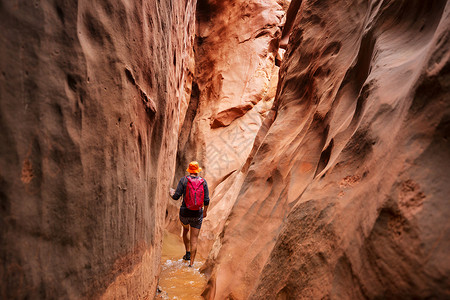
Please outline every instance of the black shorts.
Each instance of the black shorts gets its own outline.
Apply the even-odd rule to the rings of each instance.
[[[203,214],[202,214],[198,217],[185,217],[180,214],[179,217],[183,225],[189,225],[195,228],[200,229],[201,229],[203,217]]]

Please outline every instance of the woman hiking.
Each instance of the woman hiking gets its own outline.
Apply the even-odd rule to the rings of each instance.
[[[174,200],[178,200],[183,194],[183,200],[180,208],[179,217],[183,227],[183,241],[186,249],[186,253],[183,257],[184,260],[190,260],[189,268],[193,266],[196,254],[198,237],[202,224],[203,218],[206,218],[209,202],[210,202],[207,181],[197,174],[202,170],[197,161],[191,161],[186,171],[190,174],[181,178],[176,189],[170,188],[169,194]],[[190,239],[188,234],[190,230]]]

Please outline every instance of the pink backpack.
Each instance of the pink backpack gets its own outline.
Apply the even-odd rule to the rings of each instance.
[[[191,210],[199,210],[202,208],[204,201],[204,190],[203,185],[204,179],[200,177],[194,178],[192,178],[188,176],[186,176],[187,180],[186,192],[184,200],[185,203],[187,208]]]

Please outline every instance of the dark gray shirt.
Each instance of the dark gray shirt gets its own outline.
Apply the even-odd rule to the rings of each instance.
[[[182,204],[180,208],[180,215],[184,216],[185,217],[197,217],[202,216],[203,212],[203,208],[197,211],[193,210],[189,210],[186,206],[184,199],[185,198],[186,188],[188,180],[187,180],[186,176],[181,178],[178,184],[175,192],[173,196],[171,197],[175,200],[178,200],[183,195],[183,199]],[[203,179],[204,197],[204,205],[208,207],[210,200],[209,196],[209,192],[207,183],[205,179]],[[189,175],[189,177],[193,178],[197,178],[199,176],[195,176]]]

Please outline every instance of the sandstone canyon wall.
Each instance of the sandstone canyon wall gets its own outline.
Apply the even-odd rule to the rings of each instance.
[[[210,279],[203,295],[208,299],[356,299],[450,298],[450,262],[448,252],[450,248],[449,164],[450,160],[449,41],[450,4],[446,1],[307,1],[294,1],[301,4],[295,15],[285,57],[281,66],[279,83],[271,118],[261,127],[248,160],[236,176],[237,180],[222,194],[235,202],[204,268]]]
[[[192,61],[192,46],[195,28],[195,1],[3,1],[0,5],[1,38],[0,133],[0,196],[1,200],[0,251],[0,299],[77,299],[100,298],[137,299],[152,298],[156,288],[167,190],[174,173],[181,103],[185,103],[185,76]]]
[[[272,299],[449,298],[449,274],[449,161],[449,4],[445,1],[393,0],[293,1],[286,19],[289,28],[281,32],[289,1],[278,0],[90,1],[11,1],[0,4],[1,39],[0,58],[0,259],[1,298],[66,298],[143,299],[153,297],[157,282],[163,226],[177,231],[177,204],[169,200],[166,211],[168,186],[182,176],[189,160],[199,160],[213,192],[211,208],[201,232],[201,252],[210,255],[203,269],[210,279],[203,295],[208,299]],[[279,70],[275,64],[280,36],[287,51]]]

